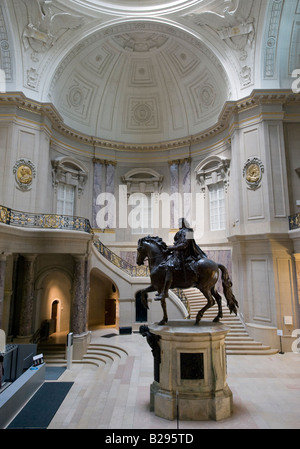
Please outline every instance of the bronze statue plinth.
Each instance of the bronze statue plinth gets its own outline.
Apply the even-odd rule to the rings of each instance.
[[[173,320],[166,325],[154,324],[149,326],[147,340],[155,342],[156,365],[159,359],[159,377],[152,383],[150,391],[150,400],[151,410],[159,417],[170,420],[174,419],[196,421],[214,420],[218,421],[230,417],[232,413],[232,393],[227,384],[225,338],[230,329],[222,324],[203,321],[195,326],[193,320]],[[157,355],[159,345],[160,356]]]

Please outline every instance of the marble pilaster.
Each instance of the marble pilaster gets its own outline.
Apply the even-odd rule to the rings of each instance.
[[[171,204],[171,208],[170,212],[171,218],[170,222],[171,228],[177,228],[178,226],[178,220],[179,218],[178,214],[179,206],[179,161],[172,161],[170,164],[170,193],[171,197],[174,201]]]
[[[115,193],[115,164],[110,162],[109,161],[106,165],[106,187],[105,191],[106,193],[114,195]],[[107,228],[112,230],[115,226],[115,222],[116,218],[115,215],[115,211],[113,202],[109,202],[108,207],[108,217]]]
[[[191,164],[190,159],[184,159],[181,165],[182,178],[182,182],[183,204],[183,215],[186,219],[191,226],[192,218],[191,209],[192,205],[191,196]]]
[[[93,218],[93,227],[95,228],[97,227],[96,218],[98,212],[100,208],[101,207],[97,206],[96,201],[98,196],[102,191],[103,168],[103,161],[97,160],[99,159],[94,159],[94,171],[93,192],[93,212],[92,210]]]

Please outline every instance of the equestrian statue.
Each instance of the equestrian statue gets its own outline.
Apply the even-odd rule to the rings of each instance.
[[[213,306],[217,301],[218,307],[218,314],[213,322],[218,322],[223,317],[222,306],[222,299],[216,288],[216,284],[219,278],[219,269],[222,274],[222,282],[224,294],[230,313],[235,313],[237,316],[238,303],[232,291],[232,284],[226,267],[211,260],[207,256],[197,244],[194,239],[194,234],[193,229],[189,227],[184,218],[180,219],[180,227],[174,238],[174,245],[168,247],[164,241],[159,237],[148,236],[143,238],[138,241],[137,255],[137,265],[142,266],[147,258],[150,272],[151,285],[147,288],[136,293],[141,295],[143,305],[148,308],[147,298],[149,292],[158,292],[154,300],[161,301],[163,312],[163,320],[158,324],[162,325],[167,324],[168,320],[166,301],[169,289],[184,289],[195,287],[201,291],[207,300],[206,306],[198,312],[195,324],[199,324],[205,312]]]

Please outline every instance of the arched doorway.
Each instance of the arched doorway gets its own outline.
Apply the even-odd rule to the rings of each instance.
[[[70,326],[71,293],[71,288],[72,286],[71,281],[67,274],[58,270],[50,270],[37,282],[37,288],[38,294],[36,308],[36,320],[35,329],[38,329],[45,320],[49,321],[49,335],[55,332],[69,332]]]
[[[91,270],[90,281],[89,308],[88,319],[88,327],[90,329],[108,326],[118,326],[118,304],[119,294],[116,286],[113,281],[102,274],[98,269],[95,268]]]
[[[59,299],[58,301],[57,299],[52,302],[51,311],[51,315],[52,329],[53,333],[58,331],[58,332],[60,331],[59,320]]]

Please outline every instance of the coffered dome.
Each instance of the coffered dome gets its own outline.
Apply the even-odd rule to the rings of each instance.
[[[203,44],[191,35],[177,27],[146,21],[130,21],[97,31],[80,41],[59,64],[52,79],[49,91],[49,98],[61,114],[66,124],[80,132],[112,141],[138,143],[159,142],[187,137],[201,132],[216,123],[224,102],[230,98],[229,83],[224,69],[214,54]],[[165,2],[165,4],[184,3],[183,2]],[[152,2],[154,7],[158,2]]]

